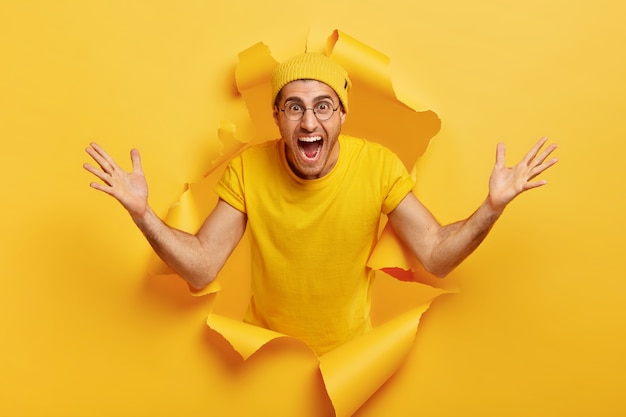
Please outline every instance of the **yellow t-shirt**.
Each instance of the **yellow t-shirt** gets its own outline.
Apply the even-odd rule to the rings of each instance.
[[[282,140],[276,140],[249,148],[231,161],[216,189],[217,194],[231,206],[247,214],[251,243],[251,299],[244,321],[302,339],[320,355],[372,328],[370,315],[371,287],[374,272],[365,266],[377,239],[380,216],[393,210],[415,185],[398,157],[383,146],[361,139],[340,135],[340,158],[329,174],[320,179],[305,180],[294,175],[287,164]]]

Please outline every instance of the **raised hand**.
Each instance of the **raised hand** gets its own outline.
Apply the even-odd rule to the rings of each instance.
[[[91,187],[110,195],[117,199],[130,214],[134,217],[144,215],[148,207],[148,186],[142,169],[140,155],[137,149],[131,150],[132,172],[127,172],[120,168],[118,164],[114,161],[102,147],[95,143],[91,143],[86,151],[100,167],[99,169],[87,163],[82,166],[104,183],[96,182],[89,183]]]
[[[557,162],[557,158],[547,159],[556,148],[557,144],[551,144],[542,150],[547,141],[547,138],[543,138],[537,142],[520,162],[512,167],[505,167],[505,145],[501,143],[497,144],[496,158],[496,162],[490,178],[489,187],[489,202],[492,208],[497,210],[501,210],[516,197],[524,191],[545,185],[548,181],[542,180],[533,181],[535,178]]]

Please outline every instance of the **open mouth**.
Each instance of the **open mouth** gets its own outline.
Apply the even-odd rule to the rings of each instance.
[[[298,139],[298,147],[301,154],[305,160],[316,160],[320,153],[322,148],[323,142],[322,138],[319,136],[312,137],[302,137]]]

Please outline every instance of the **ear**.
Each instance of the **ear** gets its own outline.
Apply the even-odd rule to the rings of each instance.
[[[343,107],[342,107],[340,111],[340,117],[342,126],[345,121],[347,115]]]
[[[280,124],[279,123],[279,111],[277,106],[274,106],[273,113],[273,118],[276,125]]]

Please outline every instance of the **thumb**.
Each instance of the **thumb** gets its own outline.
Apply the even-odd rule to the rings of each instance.
[[[505,161],[506,147],[504,143],[499,143],[497,144],[496,155],[496,161],[495,165],[500,168],[505,166]]]
[[[130,153],[132,164],[134,174],[135,173],[143,175],[143,171],[142,167],[140,154],[138,150],[136,149],[132,149]]]

